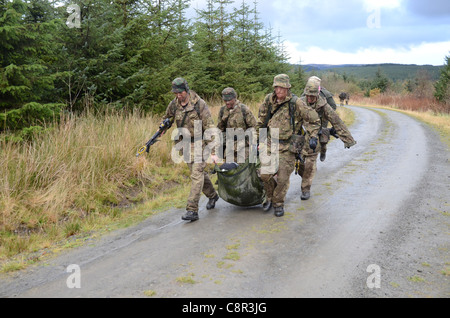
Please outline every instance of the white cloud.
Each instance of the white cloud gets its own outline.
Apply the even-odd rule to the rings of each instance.
[[[331,64],[335,65],[344,64],[371,64],[386,63],[415,64],[422,65],[426,64],[437,65],[443,65],[445,56],[449,55],[450,47],[450,41],[445,42],[427,43],[423,43],[419,45],[412,45],[407,48],[378,48],[374,47],[366,48],[362,48],[354,52],[341,52],[331,49],[325,49],[314,46],[302,51],[298,49],[299,45],[292,42],[286,41],[285,44],[286,51],[290,58],[290,62],[297,64],[301,61],[301,64]]]
[[[400,7],[401,5],[402,0],[364,0],[364,6],[368,9],[379,8],[394,9]]]

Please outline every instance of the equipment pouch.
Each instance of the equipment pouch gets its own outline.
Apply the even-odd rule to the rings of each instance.
[[[301,152],[302,149],[305,141],[305,137],[306,136],[293,134],[290,139],[290,142],[288,150],[291,152],[296,154]]]

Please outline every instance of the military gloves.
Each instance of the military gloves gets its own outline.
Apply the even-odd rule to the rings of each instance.
[[[311,137],[309,141],[309,145],[310,149],[314,150],[314,152],[317,146],[318,140],[316,137]]]

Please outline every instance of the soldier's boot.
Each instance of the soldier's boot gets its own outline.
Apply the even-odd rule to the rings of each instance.
[[[206,207],[209,211],[209,209],[213,209],[215,207],[215,203],[217,202],[219,198],[218,194],[216,194],[216,196],[212,198],[209,199],[207,204]]]
[[[191,211],[187,211],[182,217],[182,220],[193,221],[195,221],[199,219],[198,212]]]
[[[274,210],[274,214],[275,216],[280,217],[284,215],[284,207],[282,206],[280,207],[275,207]]]
[[[267,212],[268,211],[269,211],[272,206],[272,205],[271,201],[267,200],[263,203],[263,211]]]
[[[326,152],[321,152],[320,156],[320,160],[321,162],[325,161],[326,157]]]
[[[310,191],[302,191],[301,198],[301,200],[308,200],[310,197]]]

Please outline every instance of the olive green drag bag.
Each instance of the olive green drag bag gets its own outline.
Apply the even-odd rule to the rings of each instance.
[[[265,194],[263,184],[256,171],[261,167],[259,161],[256,163],[249,163],[248,159],[246,162],[238,165],[236,163],[234,169],[223,169],[224,165],[220,167],[215,166],[214,170],[218,176],[218,194],[223,200],[234,205],[246,207],[258,205],[264,202]]]

